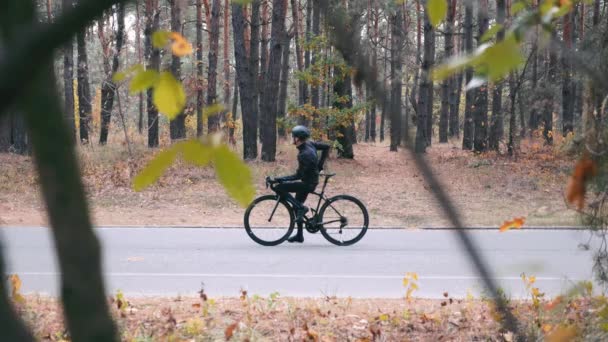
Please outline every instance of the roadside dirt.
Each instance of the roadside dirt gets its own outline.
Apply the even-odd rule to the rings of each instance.
[[[572,160],[534,142],[527,142],[516,159],[490,153],[478,155],[462,151],[457,144],[436,144],[428,150],[426,157],[444,188],[462,215],[467,226],[500,226],[503,221],[518,217],[526,217],[526,226],[563,226],[577,224],[576,214],[566,207],[563,196],[565,184],[574,164]],[[124,148],[118,145],[105,147],[81,147],[79,155],[93,218],[95,225],[178,226],[241,226],[244,210],[232,201],[218,183],[211,167],[203,169],[177,164],[154,186],[141,192],[135,192],[130,187],[131,179],[153,154],[143,148],[136,149],[131,162]],[[330,182],[327,189],[329,196],[346,193],[360,198],[366,205],[370,213],[370,226],[419,228],[424,227],[443,227],[448,225],[430,189],[415,166],[412,156],[404,151],[390,152],[386,144],[361,144],[355,146],[355,160],[336,160],[334,152],[328,163],[328,171],[338,173]],[[0,224],[7,226],[47,225],[43,204],[40,199],[36,177],[30,158],[5,154],[0,156]],[[265,175],[283,175],[292,173],[296,167],[296,150],[285,143],[279,149],[276,163],[250,162],[259,195],[269,192],[262,186]]]

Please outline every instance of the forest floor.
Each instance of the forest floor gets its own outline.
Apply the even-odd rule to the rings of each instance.
[[[110,299],[110,306],[123,341],[310,341],[321,342],[344,341],[515,341],[513,333],[501,328],[500,317],[490,300],[469,298],[461,300],[450,299],[446,292],[444,300],[410,299],[360,299],[328,297],[315,299],[285,298],[276,293],[268,297],[244,294],[240,297],[211,299],[205,296],[193,297],[171,297],[126,298],[120,293]],[[606,298],[585,296],[576,298],[532,301],[508,301],[509,307],[521,324],[520,331],[528,340],[569,341],[575,338],[601,340],[606,337],[606,330],[601,327],[606,318],[594,313],[607,307]],[[61,308],[56,299],[29,294],[16,303],[17,309],[38,340],[65,341],[68,337],[65,331]]]
[[[521,143],[521,151],[514,159],[494,153],[476,154],[460,150],[460,143],[448,144],[435,144],[429,149],[426,157],[437,177],[457,207],[468,227],[488,226],[499,227],[503,221],[518,217],[526,217],[526,226],[565,226],[578,224],[576,213],[567,207],[564,200],[565,185],[575,163],[574,157],[561,153],[559,147],[545,147],[540,141],[526,140]],[[176,164],[153,186],[141,192],[132,191],[130,181],[154,154],[138,143],[130,159],[125,145],[116,143],[103,147],[92,145],[79,148],[80,163],[95,225],[107,226],[195,226],[216,227],[241,226],[244,210],[229,198],[215,177],[213,169]],[[366,205],[370,213],[370,225],[377,227],[405,227],[410,228],[449,226],[431,191],[416,168],[412,156],[406,151],[390,152],[386,143],[361,143],[355,146],[355,160],[338,160],[333,152],[326,169],[337,174],[328,184],[327,195],[347,193],[360,198]],[[31,158],[8,154],[0,154],[0,225],[15,226],[45,225],[47,220]],[[296,168],[296,149],[286,143],[280,143],[276,163],[250,162],[258,195],[268,193],[263,180],[266,175],[284,175],[293,173]]]

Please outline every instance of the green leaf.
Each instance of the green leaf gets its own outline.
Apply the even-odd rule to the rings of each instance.
[[[145,70],[137,73],[133,78],[130,83],[129,89],[131,94],[135,94],[146,90],[151,87],[157,82],[159,75],[158,71],[152,70]]]
[[[242,5],[240,6],[247,5],[253,0],[232,0],[232,3]]]
[[[164,114],[171,120],[181,113],[186,103],[186,96],[181,83],[176,80],[170,72],[162,72],[156,85],[154,90],[153,99],[154,104],[160,112]]]
[[[486,42],[492,39],[503,27],[504,26],[500,24],[496,24],[494,25],[484,33],[480,39],[481,42]]]
[[[446,62],[440,65],[433,69],[432,73],[432,77],[434,81],[442,81],[452,75],[463,70],[474,60],[475,56],[469,55],[465,55],[463,56],[456,56],[451,58]]]
[[[202,144],[202,143],[196,140],[189,140],[182,142],[178,143],[182,156],[186,162],[193,164],[197,166],[205,166],[209,164],[213,156],[213,150],[210,146]]]
[[[227,147],[227,146],[223,145],[215,148],[214,159],[214,163],[217,177],[230,196],[237,201],[240,205],[244,207],[250,204],[255,194],[255,189],[253,185],[251,172],[248,166],[234,153]]]
[[[484,64],[487,68],[487,75],[490,81],[496,81],[521,65],[523,61],[522,53],[519,44],[518,44],[514,35],[510,35],[508,38],[486,49],[480,59],[480,64]]]
[[[118,83],[124,80],[126,77],[127,76],[125,72],[117,72],[113,74],[112,79],[112,80],[114,83]]]
[[[523,1],[518,1],[511,6],[511,15],[515,15],[523,10],[527,8],[527,6],[525,2]]]
[[[158,153],[146,166],[143,170],[139,172],[133,180],[132,186],[135,191],[140,191],[156,182],[165,171],[172,165],[176,158],[177,150],[174,146]]]
[[[152,37],[152,41],[154,48],[160,49],[164,47],[168,44],[169,40],[170,32],[166,31],[157,31],[153,33]]]
[[[446,17],[448,8],[447,1],[445,0],[428,0],[427,5],[428,17],[431,24],[435,27]]]
[[[225,111],[225,107],[222,104],[216,103],[208,107],[204,108],[203,113],[203,117],[205,118],[207,117],[216,115]]]

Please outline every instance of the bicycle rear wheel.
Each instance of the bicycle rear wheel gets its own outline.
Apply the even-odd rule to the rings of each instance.
[[[327,200],[322,207],[320,211],[320,215],[322,224],[321,233],[328,241],[336,245],[343,246],[351,245],[359,241],[366,233],[369,223],[369,218],[367,210],[362,202],[356,198],[348,195],[338,195]]]
[[[293,230],[295,218],[294,213],[290,206],[283,200],[279,200],[277,195],[265,195],[254,200],[247,209],[244,216],[244,223],[246,231],[251,239],[260,244],[266,246],[275,246],[285,241],[291,234]]]

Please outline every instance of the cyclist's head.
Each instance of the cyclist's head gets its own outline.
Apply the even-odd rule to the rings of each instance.
[[[294,141],[294,144],[299,145],[299,143],[306,141],[310,136],[310,132],[308,128],[302,125],[297,125],[299,126],[295,126],[292,130],[292,137]]]

